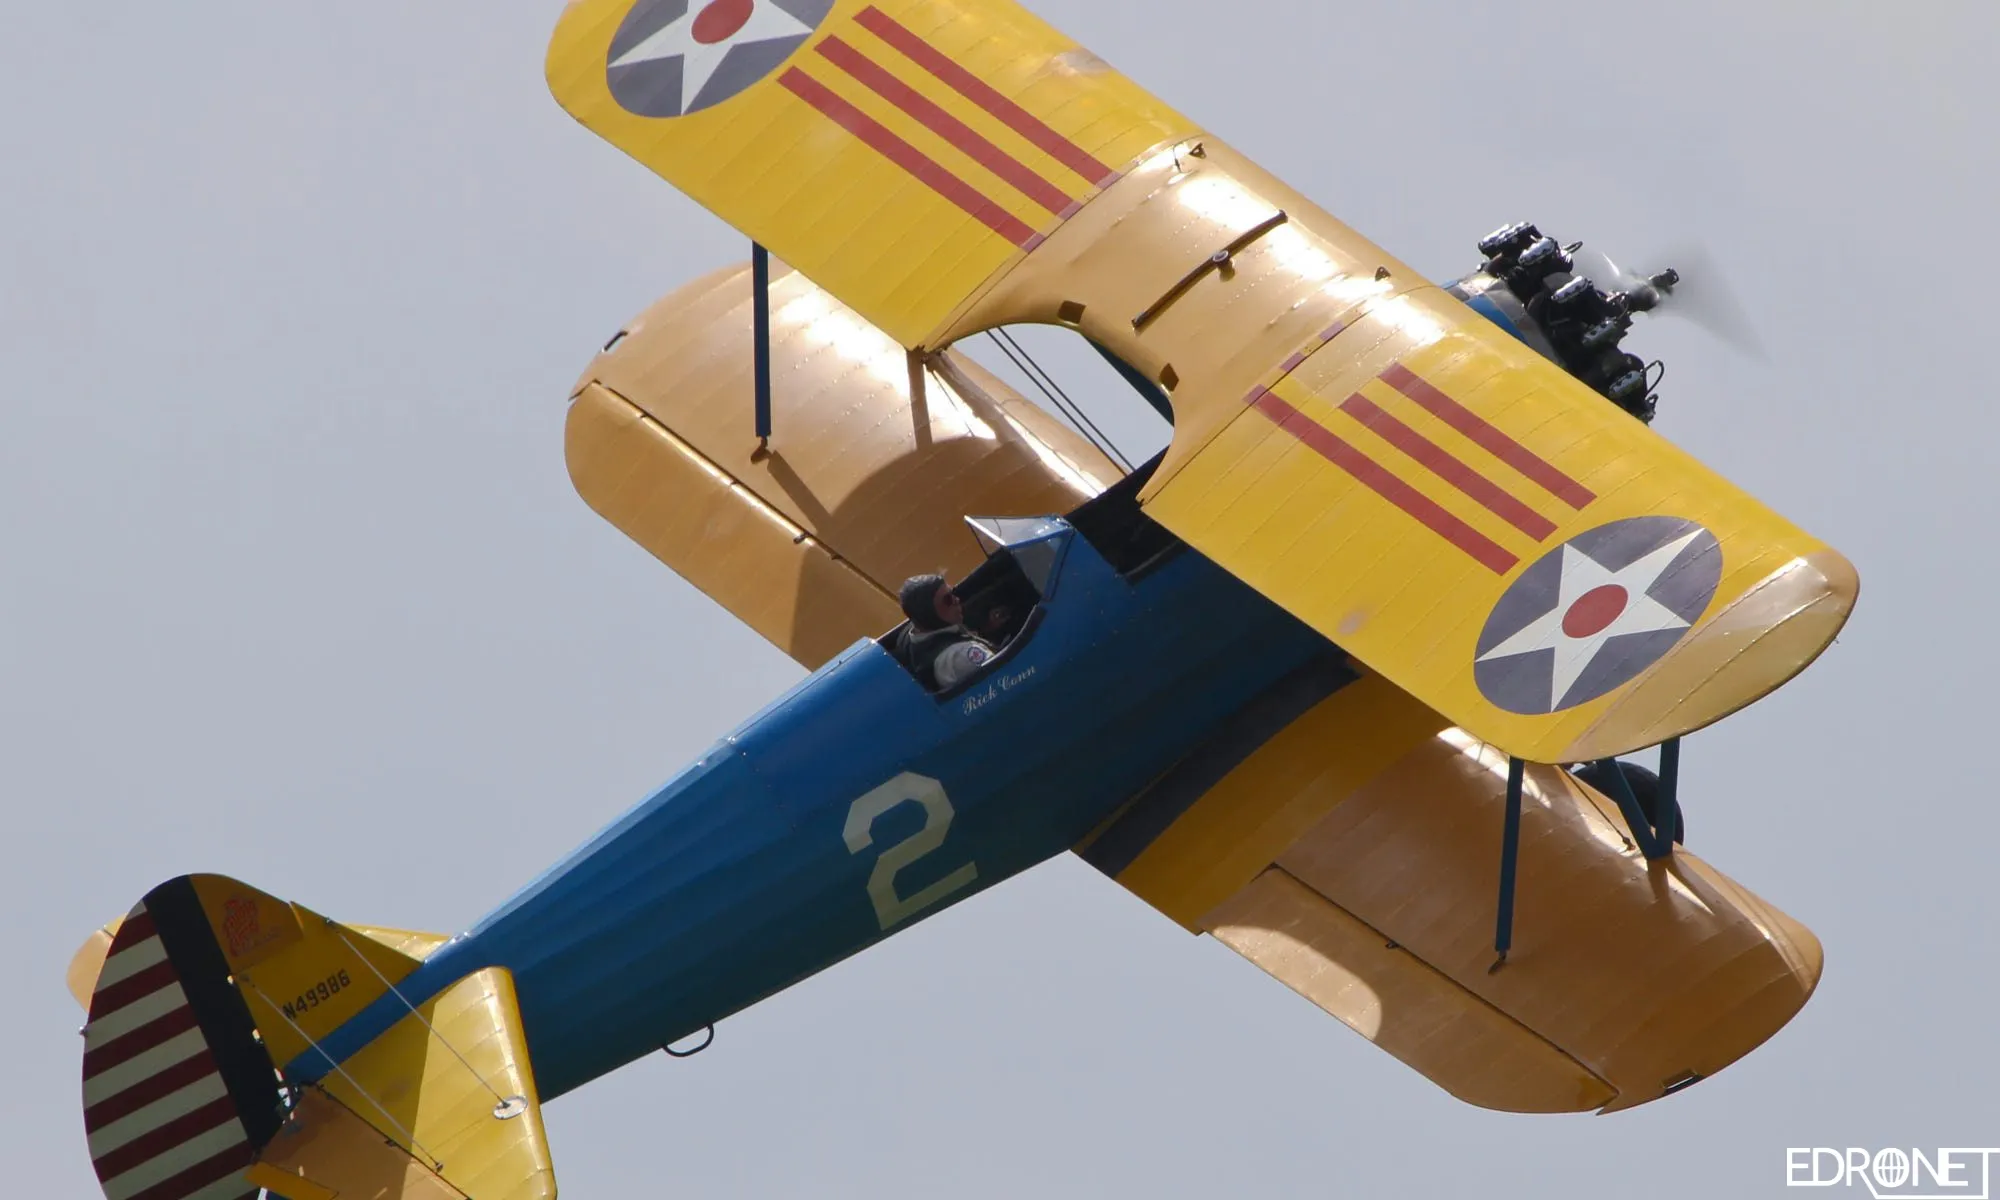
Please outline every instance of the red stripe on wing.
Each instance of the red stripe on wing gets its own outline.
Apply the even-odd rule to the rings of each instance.
[[[1495,573],[1504,574],[1518,563],[1517,557],[1442,507],[1390,471],[1271,392],[1260,389],[1251,404],[1278,427]]]
[[[1015,245],[1025,247],[1037,239],[1034,231],[1012,214],[809,75],[795,67],[787,70],[778,81],[787,89],[856,136],[860,140]]]
[[[830,36],[815,46],[818,53],[1050,212],[1061,215],[1073,205],[1071,197],[847,43]]]
[[[1540,542],[1556,530],[1554,523],[1357,392],[1343,402],[1340,409],[1449,484],[1524,533]]]
[[[1381,379],[1486,450],[1575,509],[1582,509],[1596,498],[1594,493],[1476,414],[1399,363],[1393,363],[1379,374]]]
[[[917,64],[1093,185],[1106,186],[1115,174],[1112,168],[1100,161],[876,7],[870,6],[856,15],[856,22]]]

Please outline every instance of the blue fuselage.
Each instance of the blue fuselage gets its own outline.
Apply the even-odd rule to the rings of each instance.
[[[539,1089],[549,1099],[709,1025],[959,900],[1068,849],[1274,683],[1328,648],[1319,636],[1194,552],[1181,553],[1133,581],[1119,577],[1082,537],[1065,532],[1034,634],[965,692],[940,700],[873,641],[861,641],[749,720],[655,793],[426,961],[402,988],[417,1003],[469,972],[496,964],[511,969]],[[355,1051],[402,1011],[381,1002],[335,1033],[327,1048],[338,1058]],[[309,1078],[321,1073],[302,1060],[291,1069]]]

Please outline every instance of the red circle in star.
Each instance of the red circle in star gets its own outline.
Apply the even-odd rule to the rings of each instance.
[[[725,40],[737,33],[748,21],[753,11],[754,0],[713,0],[695,18],[691,30],[694,41],[704,45],[712,45]]]
[[[1616,584],[1604,584],[1587,592],[1572,603],[1562,620],[1561,627],[1566,636],[1577,639],[1589,637],[1605,629],[1622,614],[1628,604],[1628,594],[1625,588]]]

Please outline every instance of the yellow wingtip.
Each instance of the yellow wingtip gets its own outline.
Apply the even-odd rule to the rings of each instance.
[[[1704,622],[1642,676],[1559,756],[1557,761],[1584,761],[1628,753],[1712,724],[1784,685],[1818,657],[1842,629],[1859,595],[1859,575],[1850,560],[1828,546],[1787,563]]]

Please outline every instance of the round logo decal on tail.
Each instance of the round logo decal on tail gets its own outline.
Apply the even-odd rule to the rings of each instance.
[[[607,55],[607,85],[614,99],[626,110],[644,117],[672,117],[700,111],[729,99],[768,75],[810,36],[831,9],[833,0],[636,0],[612,40]]]
[[[1497,601],[1478,639],[1473,676],[1484,697],[1504,711],[1544,715],[1596,699],[1627,683],[1671,650],[1706,610],[1719,584],[1722,552],[1714,535],[1693,520],[1651,515],[1617,521],[1580,533],[1533,563]]]

